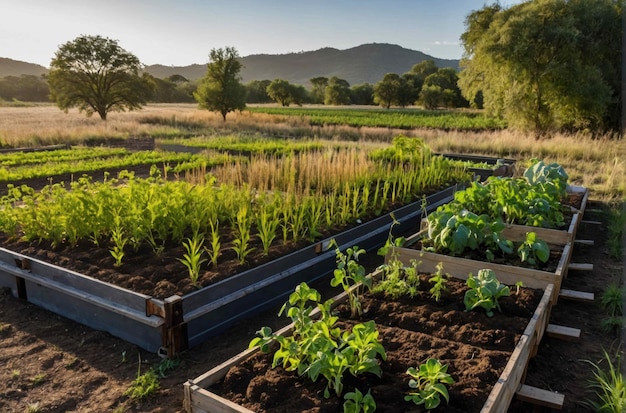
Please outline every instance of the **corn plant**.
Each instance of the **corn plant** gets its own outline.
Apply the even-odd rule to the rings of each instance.
[[[269,249],[277,234],[276,232],[280,223],[278,210],[266,205],[256,216],[256,223],[258,234],[262,244],[263,250],[263,254],[268,255]]]
[[[425,410],[432,410],[436,408],[440,405],[442,396],[449,403],[449,394],[446,385],[453,384],[455,380],[447,372],[448,365],[442,365],[438,359],[429,358],[426,362],[420,365],[418,369],[411,367],[406,372],[411,378],[409,382],[409,387],[415,391],[408,393],[405,397],[405,401],[411,401],[417,405],[424,405]]]
[[[219,258],[221,254],[221,244],[219,230],[219,220],[209,220],[210,230],[210,244],[211,248],[207,250],[206,246],[205,249],[209,255],[210,261],[213,268],[217,268]]]
[[[122,265],[122,261],[125,254],[124,248],[128,242],[128,237],[126,234],[124,229],[121,224],[121,218],[119,214],[116,214],[114,218],[114,226],[111,232],[111,240],[113,245],[109,251],[115,260],[114,266],[118,267]]]
[[[249,248],[249,244],[251,237],[251,230],[252,220],[250,216],[248,206],[244,204],[245,205],[240,205],[236,215],[235,228],[235,237],[232,248],[236,254],[240,264],[244,263],[246,258],[253,250],[253,248]]]
[[[475,278],[470,272],[465,284],[470,288],[466,292],[464,298],[464,302],[467,312],[479,307],[484,308],[488,317],[492,317],[494,315],[493,311],[494,307],[501,311],[498,301],[499,298],[510,295],[510,290],[508,286],[502,284],[497,280],[495,272],[490,269],[481,269]]]
[[[203,251],[204,237],[198,233],[194,233],[192,237],[183,242],[182,244],[186,252],[183,257],[178,259],[188,270],[190,279],[193,285],[197,285],[202,263],[208,261],[202,257]]]

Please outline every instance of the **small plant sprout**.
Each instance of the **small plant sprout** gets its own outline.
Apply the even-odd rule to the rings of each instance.
[[[449,403],[449,394],[446,385],[453,384],[454,380],[447,372],[448,365],[442,365],[438,359],[429,358],[425,363],[420,365],[418,369],[411,367],[406,372],[411,378],[409,382],[409,387],[416,391],[408,393],[405,397],[405,401],[411,401],[417,405],[424,405],[426,410],[432,410],[440,406],[441,396]]]
[[[428,280],[433,285],[429,291],[432,297],[438,302],[441,298],[443,293],[447,291],[446,285],[449,274],[444,275],[443,270],[443,265],[441,262],[436,265],[437,272]]]
[[[197,285],[201,267],[201,264],[207,261],[205,258],[202,258],[203,251],[202,246],[204,242],[204,238],[196,232],[192,237],[183,242],[182,244],[186,251],[182,259],[177,259],[187,267],[192,284]]]
[[[538,238],[535,232],[527,232],[525,241],[518,247],[517,253],[522,262],[526,262],[532,266],[536,266],[539,262],[546,263],[550,256],[550,250],[546,242]]]
[[[520,290],[523,286],[524,288],[524,283],[521,281],[519,281],[515,283],[516,291],[515,295],[519,295]]]
[[[354,392],[349,392],[344,395],[344,399],[343,410],[344,413],[373,413],[376,409],[376,404],[374,399],[369,390],[364,396],[361,391],[357,388]]]
[[[616,284],[610,284],[605,290],[602,295],[600,303],[603,310],[607,313],[607,317],[602,320],[601,325],[604,332],[620,331],[624,324],[623,317],[623,305],[624,289]]]
[[[145,373],[141,375],[141,356],[139,356],[139,360],[137,376],[128,389],[123,394],[133,400],[140,400],[149,397],[158,391],[160,387],[159,379],[156,373],[152,368]]]
[[[358,264],[358,257],[366,252],[357,246],[347,249],[345,254],[341,252],[335,240],[333,238],[329,244],[329,248],[335,247],[337,268],[333,271],[333,278],[330,285],[334,287],[341,285],[343,289],[348,295],[352,318],[362,314],[361,304],[359,299],[361,286],[371,289],[372,285],[372,279],[366,276],[366,271],[363,265]]]
[[[494,308],[500,309],[498,301],[499,298],[510,295],[510,290],[508,286],[502,284],[497,280],[495,272],[490,269],[480,269],[476,278],[470,273],[466,282],[469,289],[465,294],[464,301],[466,311],[470,311],[478,307],[484,308],[488,317],[492,317]]]

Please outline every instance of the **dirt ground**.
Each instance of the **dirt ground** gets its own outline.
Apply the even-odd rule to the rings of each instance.
[[[183,412],[183,383],[188,379],[196,377],[245,349],[259,327],[267,325],[277,329],[285,324],[285,320],[276,316],[278,307],[235,326],[225,333],[179,355],[176,359],[176,367],[167,371],[159,358],[109,334],[93,330],[14,298],[4,290],[0,295],[0,412],[148,412]],[[607,222],[599,211],[604,205],[590,201],[584,219],[603,223],[581,222],[577,238],[595,241],[593,246],[576,244],[571,262],[594,264],[594,271],[570,271],[563,288],[595,293],[595,303],[588,303],[560,300],[552,311],[550,323],[582,329],[580,341],[564,341],[545,336],[536,357],[530,362],[526,378],[526,384],[565,394],[564,412],[589,412],[581,403],[593,395],[585,388],[592,372],[585,360],[601,362],[604,349],[615,355],[622,345],[617,334],[604,333],[599,324],[607,316],[597,303],[608,284],[621,282],[622,263],[609,258],[605,242]],[[156,395],[139,401],[132,401],[124,394],[138,374],[159,366],[164,374],[160,381],[160,389]],[[543,411],[528,404],[514,401],[509,412]],[[380,263],[379,257],[372,257],[366,261],[370,270]]]

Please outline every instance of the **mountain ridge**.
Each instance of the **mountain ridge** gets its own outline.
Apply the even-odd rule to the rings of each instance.
[[[347,81],[352,85],[367,83],[373,84],[381,80],[388,73],[402,74],[407,72],[416,64],[426,60],[433,60],[438,67],[452,67],[458,70],[460,60],[435,58],[422,52],[404,48],[398,45],[385,43],[369,43],[346,49],[338,49],[331,47],[325,47],[317,50],[280,54],[257,54],[241,57],[243,67],[241,71],[242,82],[247,83],[253,80],[266,80],[283,79],[295,84],[309,86],[311,78],[320,76],[329,77],[336,76]],[[144,70],[157,78],[164,78],[177,74],[193,81],[202,78],[206,72],[206,63],[183,66],[169,66],[157,64],[145,66]],[[0,58],[0,78],[7,76],[32,75],[38,76],[47,73],[48,69],[38,64],[17,61],[7,58]]]

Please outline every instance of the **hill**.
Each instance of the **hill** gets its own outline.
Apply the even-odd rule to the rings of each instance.
[[[376,43],[371,43],[344,50],[332,48],[324,48],[314,51],[275,55],[263,54],[241,57],[243,68],[241,72],[243,84],[253,80],[273,80],[278,78],[307,87],[311,86],[309,79],[320,76],[330,77],[335,76],[346,80],[352,85],[367,83],[373,84],[381,80],[386,73],[402,74],[410,70],[412,66],[422,61],[432,59],[439,68],[452,67],[458,70],[459,60],[438,59],[418,51],[407,49],[397,45]],[[206,63],[179,67],[175,66],[151,65],[144,69],[157,78],[163,78],[176,74],[181,75],[190,80],[200,79],[206,72]],[[17,61],[0,57],[0,78],[11,75],[31,74],[38,75],[48,72],[46,68],[39,65]]]
[[[48,69],[40,65],[15,60],[7,58],[0,57],[0,79],[7,76],[11,76],[30,75],[39,76],[43,74],[47,73]]]
[[[346,80],[352,85],[367,83],[373,84],[381,80],[386,73],[393,73],[402,74],[410,70],[412,66],[422,61],[432,59],[439,68],[450,67],[458,69],[460,61],[435,58],[418,51],[403,48],[397,45],[373,43],[367,44],[344,50],[340,50],[333,48],[325,48],[314,51],[276,55],[261,54],[242,57],[241,61],[244,67],[241,72],[243,84],[253,80],[273,80],[278,78],[307,87],[311,86],[309,79],[319,76],[331,77],[336,76]],[[206,72],[206,64],[196,64],[183,67],[172,67],[160,65],[147,66],[146,71],[158,78],[164,78],[174,74],[179,74],[191,80],[200,79]]]

